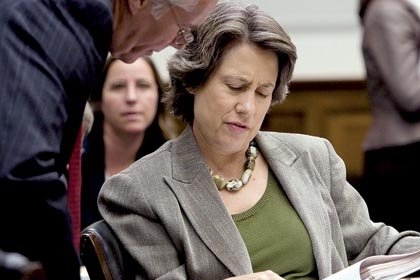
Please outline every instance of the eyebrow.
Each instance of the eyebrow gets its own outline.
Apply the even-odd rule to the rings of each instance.
[[[269,82],[267,83],[263,83],[265,84],[260,85],[260,87],[270,88],[274,88],[275,86],[273,83]]]
[[[228,81],[232,79],[236,79],[247,84],[247,85],[251,83],[250,81],[245,78],[241,77],[243,76],[233,75],[227,75],[222,77],[222,78],[224,81]],[[258,87],[263,87],[267,88],[271,87],[273,88],[276,86],[273,83],[269,82],[258,85]]]
[[[151,83],[154,81],[151,79],[142,77],[139,77],[134,79],[135,81],[139,81]]]

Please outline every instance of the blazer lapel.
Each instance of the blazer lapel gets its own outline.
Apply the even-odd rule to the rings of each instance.
[[[235,275],[240,275],[252,272],[252,266],[244,243],[235,225],[223,203],[214,184],[210,174],[201,156],[200,151],[195,141],[190,126],[183,133],[174,143],[172,157],[173,178],[165,177],[167,183],[177,197],[182,207],[195,230],[205,244],[222,263]]]
[[[276,138],[275,142],[259,134],[257,137],[257,142],[261,151],[264,155],[270,167],[282,186],[291,203],[302,220],[307,230],[311,240],[314,255],[319,273],[325,270],[329,271],[331,266],[331,252],[330,227],[328,214],[325,207],[321,207],[323,198],[319,190],[326,187],[316,187],[323,183],[317,174],[308,157],[308,154],[304,153],[297,155],[279,140]]]

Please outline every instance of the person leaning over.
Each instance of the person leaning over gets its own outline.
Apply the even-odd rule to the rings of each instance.
[[[228,2],[218,4],[209,17],[196,31],[196,41],[174,55],[169,62],[171,93],[165,97],[174,114],[190,124],[179,137],[166,143],[153,153],[140,159],[118,175],[110,177],[101,189],[98,202],[101,214],[114,231],[134,261],[138,279],[223,279],[232,277],[236,279],[322,279],[367,256],[407,252],[420,248],[420,234],[416,232],[400,232],[382,223],[374,223],[370,220],[366,204],[356,190],[347,182],[344,164],[326,139],[306,135],[260,131],[262,123],[272,105],[285,99],[296,61],[296,49],[288,35],[274,19],[254,5],[246,6]]]
[[[65,177],[66,167],[79,130],[86,101],[90,92],[94,92],[108,52],[126,62],[134,62],[138,57],[160,50],[169,45],[182,48],[193,40],[191,30],[205,18],[216,4],[216,0],[4,0],[0,2],[0,59],[2,66],[0,70],[0,128],[0,250],[19,253],[33,261],[41,262],[49,279],[79,279],[79,260],[72,243],[70,220],[67,205],[67,183]]]

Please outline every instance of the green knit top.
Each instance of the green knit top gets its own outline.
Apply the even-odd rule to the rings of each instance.
[[[271,270],[288,280],[292,279],[309,280],[318,278],[310,239],[307,231],[303,223],[288,199],[279,183],[270,170],[266,190],[262,197],[253,207],[242,213],[231,215],[246,245],[251,261],[254,272]]]

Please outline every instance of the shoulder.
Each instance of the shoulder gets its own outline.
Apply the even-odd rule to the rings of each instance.
[[[273,144],[277,144],[280,147],[287,147],[295,151],[315,150],[321,147],[325,147],[329,142],[327,139],[315,136],[308,135],[295,133],[290,133],[268,132],[260,132],[259,137],[261,141]]]
[[[111,19],[112,15],[112,1],[106,0],[92,0],[88,1],[84,0],[60,0],[59,2],[64,2],[63,4],[67,5],[70,11],[76,15],[80,15],[88,19],[90,15],[92,22],[92,24],[97,24],[100,22],[95,22],[92,17],[98,18],[99,17],[104,18]],[[50,1],[52,2],[57,2],[57,1]]]
[[[258,133],[257,142],[264,154],[264,156],[272,160],[280,160],[287,164],[291,164],[300,158],[306,158],[317,166],[320,167],[324,167],[339,158],[330,142],[327,139],[319,137],[301,134],[293,133],[262,132]]]
[[[108,178],[103,185],[100,191],[99,200],[100,204],[113,205],[118,205],[122,207],[129,208],[134,212],[145,211],[149,216],[153,216],[152,205],[160,204],[162,200],[166,203],[172,195],[164,180],[164,176],[168,176],[172,173],[171,168],[171,143],[168,142],[154,152],[138,160],[121,172]],[[100,210],[102,214],[109,211],[107,206]]]
[[[392,9],[398,10],[402,10],[406,8],[408,4],[409,3],[404,0],[375,0],[377,1],[372,1],[368,8],[369,11],[374,14],[392,14],[393,10]]]
[[[1,9],[1,14],[18,15],[33,13],[39,16],[45,15],[45,13],[49,13],[53,14],[58,12],[62,14],[64,10],[67,14],[72,14],[76,16],[83,16],[87,17],[88,15],[93,16],[112,17],[112,2],[108,0],[92,0],[88,1],[84,0],[55,0],[39,1],[17,0],[2,1],[0,5]]]
[[[171,159],[172,141],[168,141],[155,151],[141,158],[136,161],[126,169],[118,175],[126,176],[130,177],[138,182],[146,181],[150,182],[154,180],[161,180],[163,176],[170,175],[171,173]]]
[[[82,151],[82,160],[89,160],[94,162],[99,161],[103,161],[104,146],[103,137],[103,117],[101,113],[94,113],[94,121],[91,129],[84,138],[83,142]],[[100,160],[98,159],[98,155],[102,155]]]
[[[389,23],[394,20],[401,21],[402,18],[405,18],[402,16],[407,14],[409,10],[409,4],[402,0],[378,0],[376,1],[372,1],[367,10],[364,18],[364,24],[374,24],[372,23],[380,24],[384,24]]]

